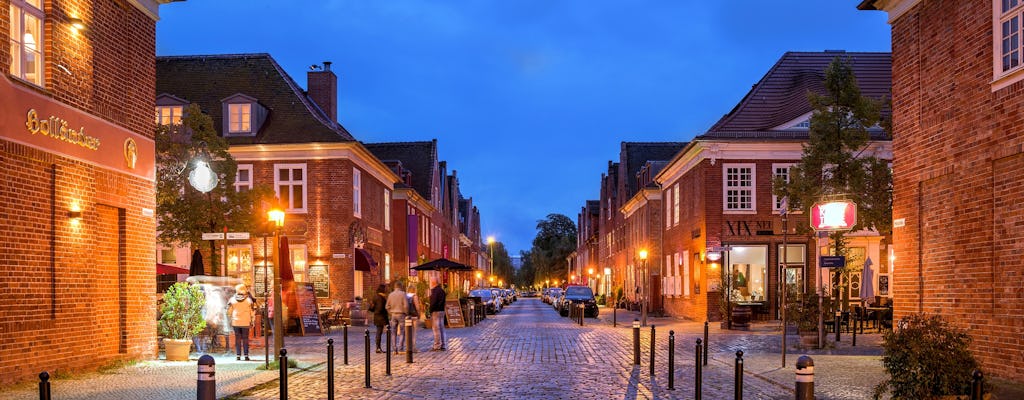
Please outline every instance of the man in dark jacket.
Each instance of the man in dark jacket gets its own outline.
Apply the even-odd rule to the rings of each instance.
[[[440,286],[436,277],[430,277],[429,312],[431,317],[433,330],[434,342],[431,351],[442,351],[446,350],[446,340],[444,327],[445,319],[445,303],[446,293]]]

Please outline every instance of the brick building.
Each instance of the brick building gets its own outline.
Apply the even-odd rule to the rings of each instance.
[[[893,115],[894,319],[914,313],[939,314],[968,331],[974,340],[971,349],[989,374],[1024,382],[1024,347],[1019,332],[1024,323],[1021,249],[1024,244],[1024,203],[1021,199],[1024,172],[1024,100],[1016,96],[1024,91],[1024,67],[1021,63],[1020,26],[1024,5],[1017,1],[866,1],[858,8],[887,10],[892,30]]]
[[[376,285],[406,274],[406,269],[392,269],[394,219],[393,190],[400,177],[355,139],[337,120],[336,76],[327,62],[318,70],[308,72],[309,92],[304,92],[269,55],[265,54],[157,57],[157,115],[180,115],[182,108],[193,102],[213,119],[215,128],[230,144],[229,151],[238,163],[237,190],[249,190],[255,185],[271,184],[286,213],[282,234],[288,237],[291,262],[296,281],[314,283],[320,305],[351,301],[372,292]],[[265,256],[274,259],[273,249],[265,255],[261,239],[255,237],[227,245],[227,274],[254,284],[254,294],[261,296]]]
[[[587,200],[585,205],[577,216],[577,248],[572,254],[570,265],[576,267],[569,270],[570,274],[588,278],[583,282],[590,286],[596,295],[607,294],[611,288],[611,267],[602,266],[598,257],[599,235],[598,226],[600,215],[600,200]]]
[[[33,377],[41,371],[67,371],[90,369],[122,360],[154,358],[156,354],[154,235],[155,187],[153,109],[155,26],[160,1],[140,0],[118,2],[79,0],[1,0],[0,5],[0,113],[0,180],[3,184],[0,231],[5,238],[0,253],[0,386]]]
[[[722,272],[743,274],[737,300],[750,304],[756,317],[766,319],[778,318],[780,270],[785,266],[787,282],[795,288],[812,289],[818,279],[815,259],[819,253],[815,239],[794,234],[796,225],[808,226],[807,216],[797,212],[790,214],[784,236],[779,200],[772,193],[773,177],[788,177],[789,167],[800,161],[812,110],[806,96],[808,91],[824,93],[824,69],[836,57],[848,58],[864,95],[873,98],[887,97],[890,84],[890,57],[888,53],[851,53],[828,51],[809,53],[788,52],[784,55],[734,108],[707,131],[690,142],[656,175],[655,180],[662,189],[664,260],[674,290],[665,293],[667,312],[696,320],[720,320]],[[874,232],[851,232],[849,245],[854,256],[873,259],[876,293],[886,296],[890,273],[882,237]],[[890,146],[881,129],[871,129],[872,140],[863,153],[890,160]],[[859,297],[860,274],[852,273],[848,289],[853,300]],[[830,282],[825,269],[823,281]]]

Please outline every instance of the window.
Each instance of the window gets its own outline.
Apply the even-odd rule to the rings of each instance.
[[[357,169],[353,168],[352,190],[353,208],[353,213],[356,218],[361,218],[361,171]]]
[[[306,164],[279,164],[274,166],[275,174],[275,188],[277,196],[285,207],[285,212],[300,213],[306,213]]]
[[[384,189],[384,224],[385,230],[390,231],[391,227],[391,191],[388,189]]]
[[[673,215],[673,226],[678,225],[680,218],[680,202],[679,185],[680,184],[676,183],[673,188],[673,201],[674,207],[673,205],[674,210]]]
[[[176,263],[176,256],[174,248],[161,248],[160,251],[160,255],[161,263],[168,264],[172,264]]]
[[[247,133],[251,132],[251,123],[252,105],[248,103],[242,104],[228,104],[228,133]]]
[[[772,167],[774,177],[773,182],[780,178],[786,182],[790,182],[790,173],[791,167],[795,164],[789,163],[785,164],[773,164]],[[781,198],[773,194],[772,197],[773,211],[777,212],[781,211],[783,207]],[[788,204],[788,209],[793,209],[793,203]]]
[[[236,192],[243,192],[251,190],[253,186],[253,179],[252,172],[253,168],[252,164],[238,164],[237,169],[235,183]]]
[[[723,164],[723,195],[724,211],[755,212],[755,179],[754,164]]]
[[[181,124],[183,113],[183,106],[156,106],[156,123],[160,125],[177,125]]]
[[[671,227],[672,219],[672,189],[671,187],[665,191],[665,217],[664,215],[665,221],[665,229],[667,230]]]
[[[244,284],[251,288],[253,287],[253,253],[251,245],[233,245],[228,247],[227,252],[227,270],[228,276],[234,277],[242,279]]]
[[[690,269],[689,252],[684,250],[682,257],[681,262],[683,266],[682,277],[682,288],[683,286],[682,295],[685,296],[690,296]]]
[[[385,253],[384,258],[384,281],[386,282],[390,281],[391,258],[390,254],[389,253]]]
[[[767,295],[766,289],[767,271],[767,246],[731,246],[731,250],[726,253],[725,263],[727,276],[732,278],[730,282],[723,282],[731,291],[731,298],[737,301],[763,301]]]
[[[293,245],[289,245],[289,254],[294,277],[296,282],[309,282],[307,271],[307,261],[306,244],[295,244]]]
[[[11,58],[10,73],[14,76],[39,86],[43,86],[43,21],[45,17],[40,0],[10,0],[10,24]]]
[[[1021,32],[1024,15],[1024,1],[1018,0],[993,0],[992,46],[993,50],[993,90],[997,90],[1021,79],[1023,75],[1014,73],[1022,71],[1021,58]]]

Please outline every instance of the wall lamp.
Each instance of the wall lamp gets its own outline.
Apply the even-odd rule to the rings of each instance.
[[[82,211],[80,210],[72,210],[68,212],[68,217],[71,219],[81,219],[82,217]]]
[[[711,262],[716,262],[720,260],[721,260],[722,254],[719,252],[708,252],[706,255],[706,259]]]
[[[68,22],[69,22],[70,26],[76,30],[79,31],[85,30],[86,26],[83,20],[79,18],[70,18]]]

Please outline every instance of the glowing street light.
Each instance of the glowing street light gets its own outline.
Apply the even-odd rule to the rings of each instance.
[[[639,252],[639,257],[641,261],[641,279],[640,286],[641,308],[641,322],[642,326],[646,326],[647,316],[647,289],[646,284],[648,279],[647,270],[647,263],[648,253],[646,249],[641,249]]]
[[[274,250],[277,260],[273,263],[274,273],[273,293],[274,301],[273,329],[274,341],[274,356],[276,361],[279,357],[280,351],[284,344],[283,343],[284,330],[282,313],[283,309],[280,290],[281,285],[279,268],[283,261],[281,258],[283,255],[280,251],[280,233],[284,223],[285,215],[285,211],[278,209],[273,209],[268,212],[268,220],[274,223],[275,228],[274,245]],[[266,279],[266,273],[263,278]]]

